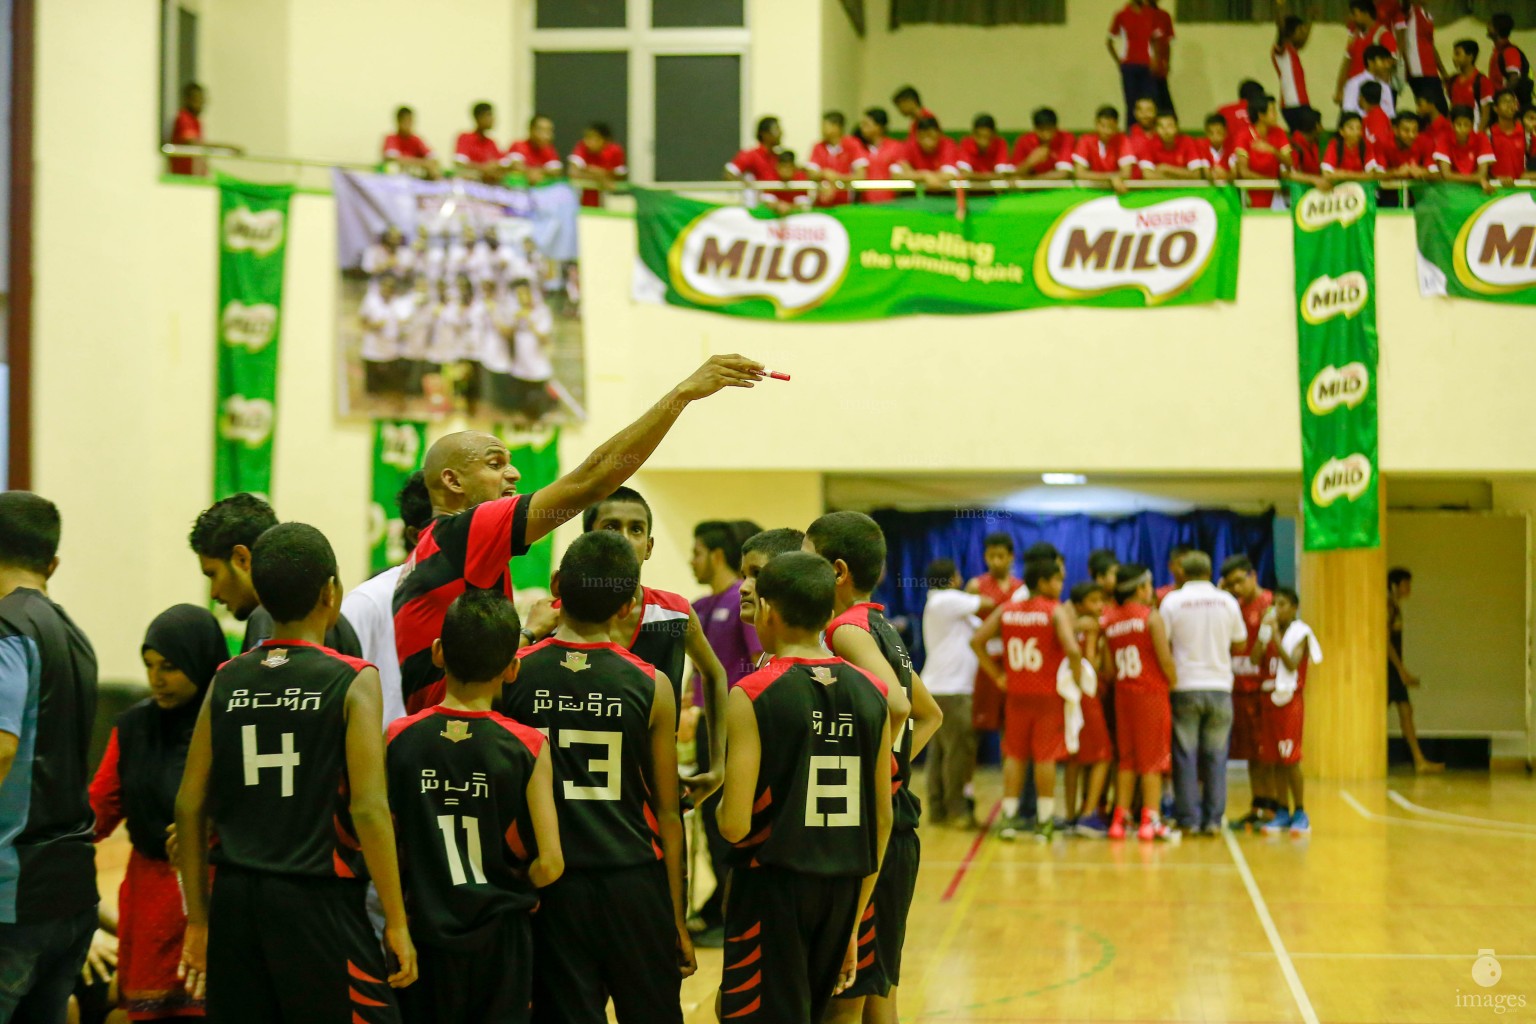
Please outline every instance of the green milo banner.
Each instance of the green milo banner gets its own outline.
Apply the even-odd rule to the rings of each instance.
[[[1414,209],[1421,295],[1447,296],[1492,302],[1536,305],[1536,193],[1528,189],[1508,189],[1491,196],[1460,183],[1416,185]]]
[[[1354,182],[1341,182],[1328,191],[1291,184],[1292,201],[1302,435],[1305,547],[1310,551],[1376,547],[1380,545],[1378,472],[1377,363],[1374,239],[1376,212],[1374,190]]]
[[[291,186],[254,184],[219,176],[220,222],[215,499],[246,491],[266,496],[270,493],[286,232]]]
[[[404,526],[396,498],[412,473],[421,467],[426,448],[424,423],[408,421],[375,421],[369,515],[370,577],[405,560]]]
[[[640,263],[634,283],[634,298],[738,316],[819,322],[877,319],[912,314],[974,314],[1067,305],[1137,308],[1235,299],[1240,231],[1239,197],[1236,189],[1152,190],[1126,194],[1069,189],[971,201],[965,219],[957,218],[954,201],[926,200],[835,207],[780,217],[766,210],[717,205],[636,188]]]
[[[498,428],[498,434],[507,445],[511,462],[521,473],[518,489],[520,493],[529,494],[555,481],[560,475],[559,452],[559,427],[543,431],[516,431],[505,428]],[[514,588],[519,595],[535,592],[548,593],[552,571],[553,533],[536,542],[525,555],[512,560],[511,569]]]

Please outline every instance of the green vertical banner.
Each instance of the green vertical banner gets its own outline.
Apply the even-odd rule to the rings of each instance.
[[[497,431],[507,445],[511,462],[521,473],[518,490],[525,495],[554,482],[560,476],[559,453],[559,428],[535,432],[511,430],[500,426]],[[553,566],[553,536],[552,532],[536,542],[527,554],[512,560],[511,571],[514,588],[520,593],[535,590],[548,592]]]
[[[220,175],[220,235],[215,492],[216,500],[241,491],[270,495],[286,230],[292,186],[251,184]]]
[[[1305,548],[1310,551],[1378,547],[1380,543],[1378,468],[1377,368],[1378,360],[1374,261],[1375,191],[1354,182],[1343,182],[1326,191],[1291,183],[1301,402]]]
[[[400,517],[396,497],[412,473],[420,468],[425,452],[425,425],[421,422],[380,420],[375,422],[371,481],[371,501],[369,509],[370,575],[374,575],[405,560],[404,525]]]

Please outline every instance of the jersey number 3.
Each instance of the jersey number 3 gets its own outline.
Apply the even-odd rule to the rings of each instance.
[[[860,756],[819,755],[810,757],[810,768],[805,806],[805,827],[857,827],[860,823],[860,804],[858,786],[860,778]],[[835,782],[827,777],[835,773],[841,778]],[[823,800],[835,806],[823,809]]]
[[[559,747],[564,748],[577,744],[601,746],[605,748],[604,756],[591,758],[587,763],[587,770],[599,784],[588,786],[577,785],[568,779],[563,782],[563,794],[566,800],[590,800],[617,801],[621,799],[621,764],[622,732],[563,729],[559,733]]]

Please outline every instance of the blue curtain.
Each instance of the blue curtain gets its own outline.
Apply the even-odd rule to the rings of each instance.
[[[1103,547],[1113,550],[1121,561],[1150,565],[1159,586],[1171,581],[1166,567],[1172,547],[1184,543],[1210,554],[1216,567],[1232,554],[1245,553],[1253,560],[1262,586],[1275,586],[1273,510],[1255,516],[1213,509],[1176,516],[1151,511],[1119,518],[1098,518],[1085,515],[1022,515],[1003,510],[959,513],[951,511],[917,512],[877,511],[872,514],[884,532],[888,549],[886,575],[874,597],[893,619],[906,618],[903,631],[917,665],[923,664],[921,619],[927,588],[924,573],[930,561],[941,556],[953,559],[966,579],[984,573],[983,540],[991,532],[1006,532],[1013,538],[1018,559],[1014,571],[1021,572],[1023,551],[1042,540],[1054,544],[1065,556],[1067,587],[1089,578],[1086,565],[1089,552]]]

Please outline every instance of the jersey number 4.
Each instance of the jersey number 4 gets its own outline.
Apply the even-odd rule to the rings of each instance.
[[[468,882],[457,841],[454,815],[439,815],[436,820],[443,837],[449,870],[453,885],[462,885]],[[464,816],[458,819],[462,824],[467,840],[467,858],[474,882],[483,884],[487,881],[483,868],[482,853],[478,817]]]
[[[860,756],[819,755],[810,757],[810,768],[805,806],[805,827],[857,827],[860,823],[860,804],[858,788],[860,779]],[[834,773],[840,776],[836,782],[828,777]],[[834,806],[822,808],[823,800]]]
[[[1012,637],[1007,642],[1006,650],[1009,666],[1015,672],[1037,672],[1043,667],[1044,657],[1040,650],[1037,638],[1031,638],[1025,641],[1017,637]]]
[[[242,749],[245,786],[256,786],[260,784],[262,770],[269,768],[281,769],[281,797],[293,796],[294,769],[301,763],[301,757],[295,747],[293,733],[282,733],[281,752],[264,754],[259,752],[257,728],[253,723],[242,726]]]

